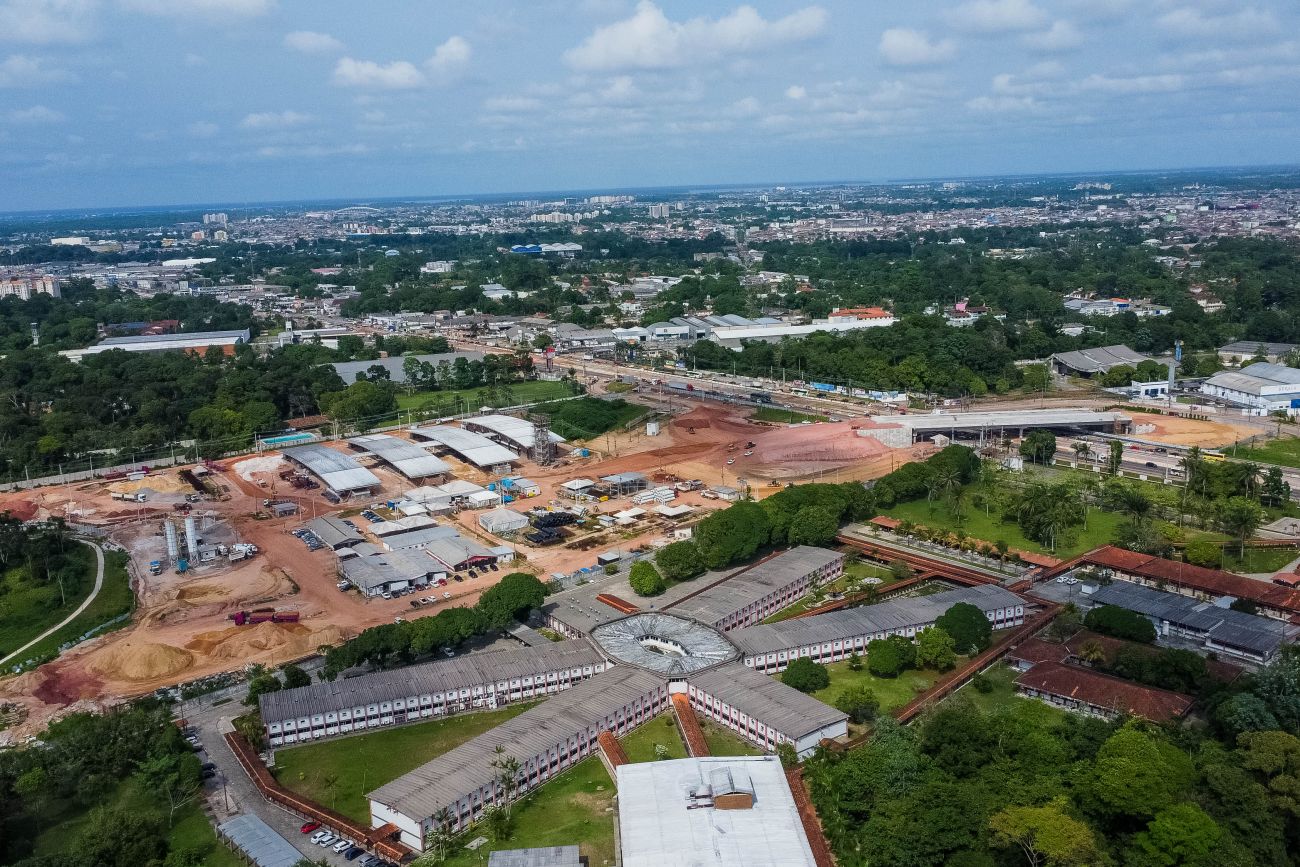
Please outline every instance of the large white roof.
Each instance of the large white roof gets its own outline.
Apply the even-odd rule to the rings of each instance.
[[[418,445],[386,434],[374,434],[350,438],[349,443],[362,450],[371,453],[410,479],[414,480],[451,473],[451,466]]]
[[[463,424],[472,428],[477,427],[502,437],[521,449],[530,449],[534,446],[535,428],[534,423],[512,416],[497,414],[489,414],[465,419]],[[561,437],[548,431],[551,442],[558,443],[566,441]]]
[[[816,862],[779,759],[773,756],[713,757],[625,764],[617,769],[619,835],[623,867],[815,867]],[[727,790],[753,793],[752,809],[714,809],[711,798],[692,799],[691,795],[710,791],[717,794]]]
[[[379,486],[382,482],[371,471],[363,467],[352,457],[322,444],[316,443],[283,450],[285,457],[301,465],[317,476],[332,490],[342,493]]]
[[[413,437],[437,443],[455,453],[468,462],[480,467],[487,467],[518,461],[519,455],[492,441],[482,434],[446,425],[411,428],[410,432]]]

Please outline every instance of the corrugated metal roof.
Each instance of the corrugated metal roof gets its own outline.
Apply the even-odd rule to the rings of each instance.
[[[414,437],[434,442],[455,453],[464,460],[479,467],[490,467],[498,464],[518,462],[519,455],[497,444],[481,434],[455,427],[443,425],[411,428],[409,432]]]
[[[1263,654],[1274,652],[1285,640],[1287,628],[1283,622],[1221,607],[1187,597],[1125,582],[1115,582],[1097,590],[1090,598],[1095,604],[1117,606],[1191,630],[1207,633],[1213,641],[1228,646]]]
[[[479,428],[509,440],[516,447],[526,450],[534,447],[535,427],[533,423],[513,416],[497,414],[489,414],[466,419],[461,423],[469,429]],[[565,440],[553,432],[547,432],[552,443],[564,442]]]
[[[671,606],[673,613],[688,616],[705,623],[713,624],[778,590],[827,565],[843,558],[843,554],[825,549],[808,546],[798,546],[748,569],[741,570],[722,582]]]
[[[575,735],[595,727],[608,716],[664,687],[663,680],[658,675],[628,666],[619,667],[574,686],[370,793],[367,797],[410,817],[424,820],[469,793],[491,784],[498,774],[492,764],[498,757],[497,748],[522,763],[566,743]]]
[[[226,837],[258,867],[294,867],[303,857],[295,847],[257,816],[249,814],[243,814],[234,817],[219,825],[220,832]]]
[[[1151,360],[1149,356],[1143,355],[1123,345],[1102,346],[1074,351],[1058,353],[1053,356],[1054,360],[1065,366],[1082,373],[1103,373],[1119,365],[1135,366],[1144,361]]]
[[[779,680],[751,669],[740,662],[734,662],[691,675],[688,682],[692,686],[778,731],[795,741],[847,719],[847,715],[783,683]]]
[[[331,489],[342,493],[380,486],[380,480],[369,470],[363,467],[352,457],[322,444],[316,443],[286,449],[282,452],[285,457],[301,465],[317,476]]]
[[[660,612],[641,612],[595,627],[590,636],[615,660],[668,675],[689,674],[737,658],[739,654],[735,646],[715,629],[692,620]]]
[[[925,596],[898,598],[871,605],[849,608],[808,617],[749,627],[729,634],[735,644],[746,654],[762,654],[883,632],[887,633],[930,625],[956,603],[969,603],[986,612],[1024,603],[1013,593],[995,585],[978,585]]]
[[[411,666],[264,694],[259,699],[261,714],[267,724],[390,701],[447,692],[451,690],[504,683],[530,676],[545,675],[604,663],[604,657],[585,640],[557,642],[546,641],[543,645],[503,651],[475,653]]]
[[[410,479],[417,480],[433,476],[450,474],[452,467],[419,445],[385,434],[375,434],[350,438],[349,443],[358,448],[371,453]]]

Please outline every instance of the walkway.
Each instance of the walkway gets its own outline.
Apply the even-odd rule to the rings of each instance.
[[[0,661],[0,666],[18,656],[31,647],[62,629],[84,612],[95,599],[102,588],[105,569],[105,564],[103,550],[97,543],[86,540],[78,540],[92,548],[96,556],[96,576],[94,585],[91,592],[78,608],[62,621],[44,632],[21,647],[4,657]]]
[[[688,696],[684,693],[674,693],[671,698],[674,713],[683,737],[688,753],[692,757],[709,757],[711,753],[696,714],[690,704]]]

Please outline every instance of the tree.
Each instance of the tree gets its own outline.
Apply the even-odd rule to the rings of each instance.
[[[299,666],[292,664],[287,664],[281,668],[284,679],[284,685],[285,689],[306,686],[311,684],[311,677]]]
[[[982,651],[991,644],[992,626],[984,613],[974,605],[959,602],[953,605],[935,621],[935,626],[951,637],[956,652],[963,654]]]
[[[666,584],[652,563],[646,560],[639,560],[631,567],[629,579],[630,586],[637,595],[644,597],[656,596],[662,594],[667,588]]]
[[[664,546],[655,554],[655,562],[661,575],[666,579],[674,581],[688,580],[697,577],[707,569],[696,545],[690,541],[680,541]]]
[[[847,714],[853,722],[861,724],[873,721],[879,709],[879,702],[872,690],[867,687],[859,685],[847,688],[836,699],[834,704],[837,709]]]
[[[795,515],[788,532],[788,540],[791,545],[802,545],[823,546],[834,540],[839,528],[838,518],[822,507],[808,506],[799,510]]]
[[[245,705],[254,706],[258,705],[258,698],[263,694],[278,691],[283,688],[283,685],[273,672],[267,671],[263,665],[256,664],[251,667],[248,677],[248,692],[244,701]]]
[[[1188,542],[1184,550],[1184,559],[1191,564],[1207,568],[1220,568],[1222,559],[1222,550],[1220,546],[1212,542],[1204,540]]]
[[[1268,469],[1262,486],[1260,499],[1266,506],[1279,507],[1290,501],[1291,487],[1285,480],[1279,467],[1273,466]]]
[[[1034,463],[1048,464],[1057,451],[1056,437],[1051,431],[1043,429],[1036,429],[1030,431],[1024,438],[1019,448],[1020,454]]]
[[[1091,828],[1085,823],[1069,815],[1065,797],[1059,797],[1042,806],[1009,806],[994,814],[989,821],[994,843],[1004,847],[1018,846],[1031,867],[1080,867],[1097,863],[1100,859],[1100,852]]]
[[[783,683],[805,693],[811,693],[827,687],[830,683],[829,672],[825,666],[807,657],[800,657],[790,662],[782,674],[781,679]]]
[[[1145,829],[1134,836],[1126,863],[1135,867],[1208,867],[1222,863],[1214,857],[1224,833],[1217,823],[1197,805],[1183,802],[1158,812]]]
[[[915,649],[910,640],[899,636],[891,636],[885,639],[876,639],[869,642],[866,649],[868,670],[876,676],[890,678],[895,677],[915,663]]]
[[[343,391],[323,393],[318,401],[325,414],[333,421],[350,424],[360,429],[364,429],[384,415],[394,412],[397,408],[395,390],[391,383],[362,380],[347,386]]]
[[[918,666],[946,672],[956,665],[956,657],[953,638],[941,627],[935,626],[924,630],[918,635],[916,657]]]
[[[1084,794],[1095,803],[1099,811],[1116,816],[1151,817],[1180,800],[1195,779],[1195,770],[1189,757],[1171,744],[1130,724],[1111,735],[1099,749],[1089,777],[1084,783]]]
[[[1253,536],[1265,517],[1263,509],[1254,501],[1242,496],[1234,496],[1220,503],[1217,509],[1217,520],[1221,528],[1239,542],[1239,555],[1244,558],[1245,554],[1245,542]]]
[[[541,605],[546,595],[545,585],[535,576],[527,573],[515,572],[506,575],[495,585],[484,592],[475,607],[489,628],[504,628],[513,621],[525,619],[531,611]]]
[[[201,792],[200,763],[197,757],[191,752],[181,753],[172,752],[151,757],[137,764],[137,774],[149,792],[160,799],[167,810],[168,826],[172,827],[177,812],[197,799]]]
[[[1112,440],[1109,445],[1108,449],[1107,464],[1107,471],[1110,476],[1118,476],[1122,465],[1124,448],[1122,442],[1118,440]]]
[[[751,502],[740,502],[720,511],[715,512],[699,522],[694,533],[694,541],[706,566],[710,568],[717,569],[751,558],[768,541],[770,530],[770,521],[766,512],[759,504]]]
[[[165,828],[150,815],[139,811],[105,807],[96,807],[70,847],[76,863],[98,867],[129,867],[159,863],[164,856],[167,846]]]
[[[1073,450],[1075,453],[1076,461],[1080,463],[1086,462],[1092,455],[1092,447],[1089,442],[1082,440],[1076,440],[1073,444]]]
[[[1084,618],[1084,625],[1092,631],[1122,639],[1150,644],[1154,643],[1157,637],[1155,628],[1149,619],[1143,615],[1114,605],[1101,605],[1090,610]]]

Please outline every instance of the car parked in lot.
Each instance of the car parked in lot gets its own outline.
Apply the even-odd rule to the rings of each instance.
[[[334,836],[329,832],[323,829],[317,831],[309,838],[309,842],[313,844],[320,844],[323,839]]]
[[[341,854],[354,846],[354,842],[345,838],[336,843],[331,847],[335,853]]]
[[[308,834],[320,829],[320,822],[310,821],[303,824],[300,829],[301,833]]]
[[[353,861],[365,853],[364,849],[357,846],[353,846],[344,853],[344,858],[349,861]]]
[[[330,846],[340,838],[333,833],[327,832],[324,837],[316,841],[317,845],[326,848]]]

